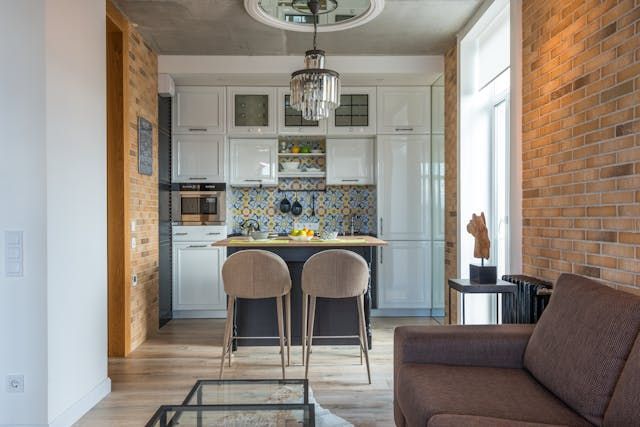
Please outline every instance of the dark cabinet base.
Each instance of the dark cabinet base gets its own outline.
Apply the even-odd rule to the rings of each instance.
[[[314,331],[314,345],[359,345],[359,338],[328,338],[339,336],[358,336],[358,326],[357,303],[355,298],[337,299],[329,299],[317,298]],[[278,337],[275,298],[255,300],[237,299],[234,323],[234,336],[251,338],[233,340],[237,345],[246,346],[279,345],[277,339],[267,337]],[[292,345],[301,345],[302,313],[302,300],[301,279],[304,262],[312,255],[321,251],[334,248],[327,247],[291,248],[270,247],[264,248],[228,248],[228,256],[243,249],[263,249],[277,254],[283,258],[289,267],[292,280],[291,303]],[[371,280],[365,298],[365,320],[369,350],[372,346],[371,311]],[[371,269],[375,248],[371,247],[351,247],[343,248],[359,254],[366,260]]]

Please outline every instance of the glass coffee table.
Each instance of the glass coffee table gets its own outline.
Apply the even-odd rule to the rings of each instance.
[[[309,402],[308,380],[277,380],[198,380],[194,386],[180,405],[162,405],[146,425],[150,427],[187,426],[201,427],[226,426],[236,427],[245,426],[284,426],[315,426],[315,405]]]

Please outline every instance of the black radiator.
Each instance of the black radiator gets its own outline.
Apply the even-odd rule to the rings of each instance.
[[[505,324],[529,324],[536,323],[547,305],[552,291],[552,283],[544,280],[524,275],[504,275],[501,280],[516,284],[517,288],[515,302],[508,298],[503,298],[502,303],[502,323]],[[515,311],[512,304],[515,304]]]

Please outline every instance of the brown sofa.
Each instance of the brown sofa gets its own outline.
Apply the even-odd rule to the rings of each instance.
[[[565,274],[558,279],[550,302],[537,325],[442,326],[438,327],[410,326],[395,329],[394,370],[394,406],[396,426],[451,427],[455,426],[490,427],[514,426],[527,427],[556,425],[575,426],[640,426],[640,297],[610,288],[580,276]]]

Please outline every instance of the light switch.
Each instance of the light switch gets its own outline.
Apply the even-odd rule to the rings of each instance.
[[[5,275],[8,277],[23,277],[23,231],[5,231]]]

